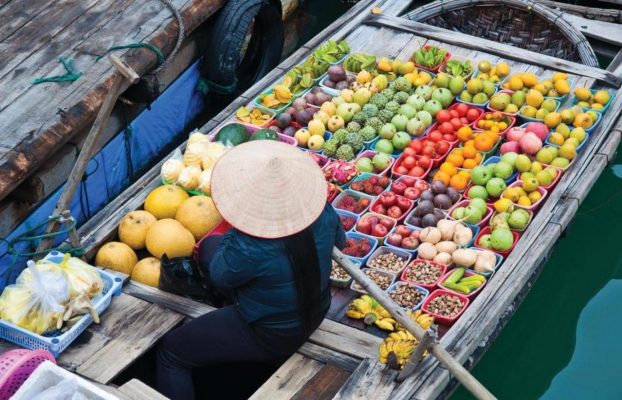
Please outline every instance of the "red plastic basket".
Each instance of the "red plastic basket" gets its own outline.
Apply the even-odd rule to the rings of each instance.
[[[46,350],[36,350],[16,349],[4,353],[0,355],[0,400],[7,400],[11,398],[20,387],[28,378],[40,364],[47,360],[56,363],[55,359],[51,353]]]
[[[509,255],[516,245],[520,237],[519,233],[515,231],[511,231],[513,237],[513,241],[512,246],[508,249],[503,251],[492,249],[487,249],[496,253],[501,255],[505,258]],[[480,230],[475,239],[474,246],[478,246],[479,241],[482,236],[487,234],[491,234],[492,231],[490,226],[487,226]]]
[[[435,321],[440,324],[447,325],[451,325],[461,316],[468,306],[470,301],[469,298],[444,289],[437,289],[428,296],[425,300],[421,307],[422,311],[434,317]],[[455,315],[451,317],[447,317],[431,312],[428,307],[431,301],[438,297],[442,295],[447,295],[459,298],[463,305],[462,309]]]
[[[447,62],[451,57],[451,53],[447,51],[446,50],[446,54],[443,60],[438,65],[431,67],[426,67],[416,63],[414,59],[414,58],[411,57],[411,61],[415,62],[416,65],[418,69],[420,69],[431,72],[436,73],[439,71],[440,67],[446,64]],[[428,45],[424,45],[422,49],[428,50],[428,49],[433,46]]]
[[[207,237],[215,235],[222,235],[227,232],[228,229],[232,227],[231,224],[224,220],[223,221],[206,234],[206,235],[195,244],[193,250],[193,259],[198,265],[199,261],[199,249],[202,243]]]

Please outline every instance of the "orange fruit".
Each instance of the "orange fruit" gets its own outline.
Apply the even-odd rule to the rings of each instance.
[[[458,173],[457,168],[455,165],[450,162],[445,162],[440,166],[439,170],[449,175],[449,176],[453,176],[457,174]]]
[[[460,174],[455,174],[457,175],[452,176],[450,180],[450,186],[457,190],[464,190],[468,184],[468,179],[464,177],[464,176]]]
[[[477,152],[474,158],[474,159],[476,162],[478,166],[482,161],[483,157],[482,154],[478,153]]]
[[[462,154],[465,159],[471,159],[473,158],[478,154],[476,148],[473,146],[464,146]]]
[[[472,137],[471,139],[467,141],[464,143],[464,147],[470,146],[473,147],[474,145],[474,140]]]
[[[433,180],[437,180],[442,181],[445,185],[449,185],[450,181],[450,176],[444,172],[439,170],[435,175],[434,174]]]
[[[464,161],[464,159],[461,153],[455,151],[448,155],[446,162],[453,164],[456,167],[461,167]]]
[[[491,150],[493,148],[494,144],[491,137],[485,133],[484,133],[477,135],[474,140],[474,145],[476,149],[480,151],[487,152]]]
[[[462,141],[465,142],[472,138],[472,129],[468,126],[463,126],[458,129],[457,134],[458,138]]]
[[[464,177],[468,180],[470,180],[471,176],[469,171],[463,170],[462,170],[458,172],[458,175],[460,175]]]
[[[476,160],[472,159],[466,159],[463,164],[463,168],[468,169],[472,169],[479,165],[479,164]]]

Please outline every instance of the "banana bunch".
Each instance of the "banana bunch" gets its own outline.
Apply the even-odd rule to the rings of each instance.
[[[379,348],[379,361],[387,365],[393,369],[401,369],[408,361],[413,353],[418,342],[416,340],[406,340],[400,339],[396,340],[387,338],[381,344]],[[394,335],[395,333],[390,334]]]
[[[361,297],[353,300],[350,304],[346,314],[348,317],[356,319],[363,319],[366,325],[370,325],[374,324],[381,329],[390,331],[394,331],[397,324],[395,320],[391,318],[389,313],[374,299],[366,294]]]
[[[417,323],[425,330],[426,330],[434,323],[434,319],[431,315],[424,313],[420,310],[414,311],[408,309],[407,313],[411,318],[411,319]],[[405,331],[404,327],[398,323],[396,327],[396,331]]]

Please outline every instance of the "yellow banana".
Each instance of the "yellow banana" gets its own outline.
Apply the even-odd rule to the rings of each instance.
[[[351,318],[358,319],[364,318],[365,316],[365,314],[364,314],[352,309],[348,310],[347,309],[346,315]]]
[[[381,329],[390,331],[394,331],[395,330],[395,326],[394,321],[388,318],[383,318],[385,319],[379,319],[375,321],[375,325]]]

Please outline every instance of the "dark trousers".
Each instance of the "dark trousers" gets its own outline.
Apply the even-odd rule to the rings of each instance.
[[[157,356],[157,385],[160,392],[173,400],[194,400],[194,390],[191,369],[225,363],[238,362],[281,362],[295,352],[307,338],[301,328],[289,329],[277,329],[265,328],[248,323],[242,319],[234,306],[228,306],[199,317],[180,327],[166,335],[160,344]],[[202,271],[208,271],[210,261],[222,238],[215,237],[204,241],[201,246],[199,255]]]

